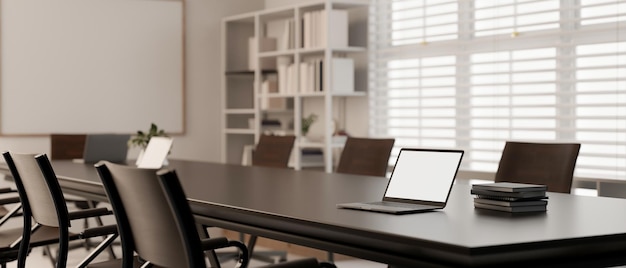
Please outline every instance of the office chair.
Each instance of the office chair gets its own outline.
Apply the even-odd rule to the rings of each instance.
[[[388,162],[395,139],[382,139],[362,138],[348,137],[340,157],[336,172],[350,174],[376,176],[385,176],[388,168]]]
[[[5,248],[8,252],[12,252],[19,248],[17,256],[18,263],[17,267],[21,268],[26,267],[26,259],[31,247],[59,244],[59,248],[55,259],[56,267],[66,267],[69,245],[69,241],[99,236],[107,236],[102,242],[88,257],[92,259],[102,252],[117,236],[117,229],[114,225],[88,230],[84,230],[80,234],[69,232],[71,220],[113,214],[108,209],[104,208],[84,210],[69,212],[61,189],[55,174],[46,155],[16,154],[5,152],[3,155],[14,179],[20,198],[24,215],[21,236]]]
[[[144,169],[114,164],[102,160],[96,167],[103,183],[117,219],[123,246],[123,267],[132,267],[129,258],[135,251],[142,260],[159,267],[206,267],[204,251],[228,247],[236,247],[240,252],[239,267],[247,267],[249,261],[247,247],[239,241],[230,241],[225,238],[214,238],[200,239],[193,216],[183,189],[175,172],[164,170],[158,172],[153,169]],[[291,262],[267,267],[319,267],[316,260],[307,259],[300,262]]]
[[[261,135],[257,144],[252,154],[252,165],[255,166],[273,167],[280,168],[288,168],[288,164],[295,141],[295,136],[283,136]]]
[[[386,175],[389,163],[388,162],[395,139],[384,139],[364,138],[348,137],[342,151],[338,165],[336,169],[337,173],[385,177]],[[327,253],[327,258],[329,262],[334,262],[334,255],[331,251]]]
[[[66,160],[79,159],[83,157],[84,150],[86,139],[87,134],[50,134],[50,147],[51,151],[50,158],[52,160]]]
[[[511,182],[537,184],[547,185],[547,190],[553,192],[570,193],[572,184],[573,175],[580,147],[579,143],[538,143],[518,142],[506,141],[495,177],[495,182]]]
[[[267,135],[261,135],[257,144],[252,154],[252,165],[255,166],[271,167],[276,168],[287,168],[296,137],[292,135],[283,136]],[[247,245],[249,251],[250,257],[262,260],[271,263],[275,261],[271,257],[275,256],[279,258],[279,262],[284,262],[287,258],[287,252],[283,251],[254,251],[258,237],[251,235]],[[243,234],[240,234],[240,238],[243,240]]]
[[[50,159],[53,160],[70,160],[83,158],[83,156],[87,134],[50,134],[50,152],[51,150]],[[95,208],[98,204],[98,202],[77,197],[71,196],[66,196],[65,198],[67,202],[74,204],[75,207],[79,209],[88,209]],[[98,226],[102,226],[104,225],[100,217],[96,217],[95,220]],[[84,247],[88,249],[91,247],[91,243],[88,238],[86,241],[85,239]],[[89,222],[86,218],[83,223],[83,228],[89,228]]]

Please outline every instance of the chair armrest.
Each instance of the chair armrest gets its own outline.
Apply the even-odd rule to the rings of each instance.
[[[303,259],[284,262],[263,266],[265,268],[335,268],[337,267],[333,264],[324,262],[320,263],[314,258],[307,258]]]
[[[113,234],[117,234],[118,230],[117,225],[113,224],[114,225],[108,225],[90,228],[83,230],[79,235],[81,239],[89,238],[92,237],[103,236]]]
[[[14,196],[16,197],[12,197],[0,198],[0,205],[12,204],[16,203],[20,203],[20,199],[19,196]]]
[[[239,258],[241,259],[239,260],[241,264],[237,267],[247,267],[249,262],[249,253],[246,245],[241,242],[237,241],[231,241],[225,238],[221,237],[215,238],[209,238],[201,240],[203,250],[211,250],[228,247],[237,247],[240,253]]]
[[[203,250],[210,250],[227,247],[229,246],[228,241],[228,239],[223,237],[218,237],[216,238],[210,238],[202,239],[201,241]]]
[[[111,215],[113,211],[111,211],[106,208],[94,208],[92,209],[86,209],[75,211],[70,212],[69,214],[69,218],[70,220],[81,219],[89,217],[94,217],[98,216]]]
[[[8,193],[12,193],[17,192],[16,190],[9,187],[4,187],[6,188],[0,188],[0,194]]]

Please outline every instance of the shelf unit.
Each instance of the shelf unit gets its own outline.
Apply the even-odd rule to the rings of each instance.
[[[262,122],[267,119],[280,120],[282,127],[277,133],[294,134],[297,138],[294,148],[293,165],[296,170],[312,164],[302,162],[302,150],[314,148],[321,149],[324,153],[323,167],[326,172],[332,172],[334,161],[332,151],[344,145],[333,138],[335,126],[343,127],[345,118],[345,103],[347,98],[361,98],[366,96],[367,76],[367,18],[368,0],[321,0],[292,6],[270,9],[228,17],[223,20],[223,63],[224,77],[222,86],[224,99],[223,142],[222,160],[228,163],[241,163],[242,147],[255,144],[261,134],[265,132]],[[309,103],[317,103],[317,124],[321,124],[321,137],[313,141],[303,136],[300,119],[311,114],[307,110]],[[347,59],[349,67],[352,62],[353,69],[331,67],[341,61],[335,58]],[[286,75],[286,65],[294,65],[290,75]],[[335,85],[350,85],[345,88],[336,88]],[[278,92],[273,91],[274,85],[278,85]]]

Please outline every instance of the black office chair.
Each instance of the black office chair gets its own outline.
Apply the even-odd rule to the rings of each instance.
[[[200,239],[195,222],[182,187],[174,171],[161,171],[157,173],[155,169],[144,169],[114,164],[104,161],[95,165],[114,210],[120,231],[123,248],[124,267],[132,267],[129,256],[136,252],[142,260],[159,267],[206,267],[204,251],[227,247],[236,247],[241,251],[239,263],[240,267],[247,267],[249,258],[246,246],[238,241],[230,241],[225,238]],[[276,266],[267,267],[319,267],[316,260],[307,259],[299,262],[282,263]]]
[[[21,234],[21,238],[17,239],[7,247],[2,248],[10,253],[19,247],[17,258],[19,268],[25,267],[26,259],[31,247],[59,244],[56,260],[56,267],[66,267],[69,241],[99,236],[107,236],[97,248],[87,257],[92,259],[103,251],[117,236],[116,226],[114,225],[84,231],[80,234],[69,232],[70,220],[113,214],[105,208],[83,210],[72,212],[68,212],[63,194],[55,174],[46,155],[16,154],[5,152],[3,156],[15,181],[20,198],[24,215],[23,219],[24,223]]]
[[[50,160],[70,160],[83,158],[84,151],[87,134],[50,134]],[[88,209],[95,208],[98,204],[98,202],[91,200],[86,200],[86,199],[73,196],[65,196],[66,201],[72,204],[79,209]],[[91,243],[89,239],[86,239],[83,246],[88,249],[91,248]],[[96,217],[95,220],[98,226],[102,226],[104,225],[100,217]],[[83,222],[83,228],[89,228],[89,222],[87,218]]]
[[[537,184],[547,185],[547,190],[553,192],[570,193],[572,184],[574,170],[581,144],[575,143],[539,143],[517,142],[508,141],[505,145],[495,177],[495,182],[511,182]]]
[[[385,176],[388,168],[388,162],[395,139],[384,139],[362,138],[348,137],[340,157],[336,172],[350,174],[376,176]]]

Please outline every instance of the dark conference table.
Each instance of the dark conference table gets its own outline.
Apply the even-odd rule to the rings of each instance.
[[[587,267],[626,264],[626,200],[600,197],[589,197],[555,193],[549,193],[548,212],[513,215],[503,212],[474,209],[469,185],[458,183],[454,186],[447,207],[439,211],[397,216],[371,212],[336,209],[336,203],[377,200],[382,196],[387,182],[386,178],[307,171],[301,171],[178,160],[171,160],[168,168],[176,169],[198,221],[204,224],[257,235],[402,267],[513,267],[535,267],[540,266]],[[64,192],[102,201],[107,200],[94,166],[64,161],[53,161],[53,166]],[[2,164],[0,171],[6,174],[9,170]]]

